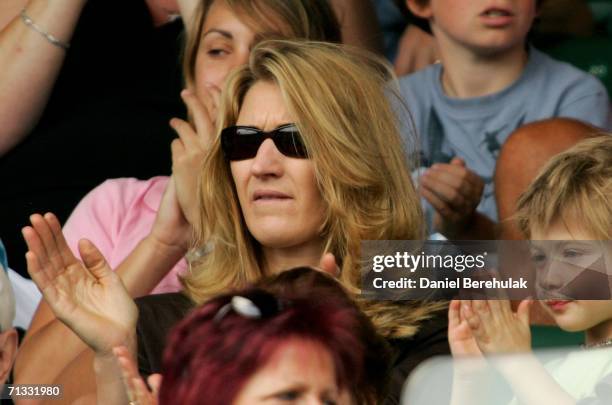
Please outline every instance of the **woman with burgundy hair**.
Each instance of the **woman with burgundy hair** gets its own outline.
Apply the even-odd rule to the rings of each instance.
[[[310,268],[297,268],[264,280],[252,288],[217,297],[193,311],[172,330],[164,356],[162,371],[163,379],[154,374],[148,379],[155,392],[148,391],[125,347],[115,349],[121,365],[131,401],[142,405],[158,403],[205,404],[292,404],[296,403],[323,404],[377,404],[383,396],[386,376],[389,366],[389,353],[385,340],[376,333],[372,324],[350,299],[338,282],[328,275]],[[161,387],[157,395],[157,388],[161,379]]]

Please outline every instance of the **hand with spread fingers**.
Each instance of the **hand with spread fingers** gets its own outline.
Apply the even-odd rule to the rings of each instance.
[[[36,214],[30,217],[32,226],[28,226],[23,229],[23,235],[29,248],[26,257],[29,275],[39,288],[54,314],[99,355],[112,356],[112,347],[119,345],[128,345],[134,337],[138,313],[137,307],[125,288],[120,278],[112,271],[99,251],[92,243],[84,239],[79,242],[79,249],[83,262],[79,261],[73,254],[66,243],[58,219],[52,214],[48,213],[43,216]]]
[[[181,95],[188,109],[193,125],[186,121],[176,118],[172,119],[170,124],[179,136],[171,145],[173,164],[172,168],[178,200],[185,216],[189,223],[195,224],[198,220],[197,194],[199,175],[202,163],[208,151],[214,135],[216,114],[220,93],[219,89],[211,85],[204,90],[200,91],[198,97],[190,90],[183,90]]]
[[[137,366],[134,361],[132,356],[127,348],[123,346],[117,346],[113,350],[120,367],[124,384],[130,404],[147,405],[157,405],[159,402],[159,391],[161,384],[162,378],[161,374],[151,374],[147,380],[148,384],[152,389],[150,391],[145,383],[139,373]]]
[[[468,324],[480,350],[485,354],[522,353],[531,352],[531,339],[529,319],[529,312],[532,300],[523,300],[519,305],[516,313],[512,311],[509,300],[465,300],[461,306],[461,314]]]
[[[437,230],[450,237],[467,227],[481,200],[484,188],[484,183],[483,179],[467,167],[462,158],[454,157],[449,164],[436,163],[423,173],[420,179],[420,191],[422,195],[436,210],[436,215],[434,219],[434,226]]]
[[[461,310],[462,300],[457,300],[455,299],[450,302],[448,314],[448,340],[452,355],[456,357],[480,357],[483,355],[468,323],[464,315]]]

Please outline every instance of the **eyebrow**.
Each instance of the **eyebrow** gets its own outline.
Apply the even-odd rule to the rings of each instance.
[[[215,33],[219,34],[229,39],[233,39],[233,34],[232,36],[231,32],[219,29],[213,28],[204,33],[202,36],[202,38],[203,38],[210,34]]]

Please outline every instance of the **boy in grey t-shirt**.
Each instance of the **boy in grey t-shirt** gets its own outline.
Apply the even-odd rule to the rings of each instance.
[[[413,116],[421,142],[424,166],[429,167],[420,178],[421,191],[434,213],[434,226],[446,236],[452,238],[493,239],[495,222],[497,217],[492,178],[498,153],[505,140],[512,132],[525,123],[558,116],[575,118],[606,129],[612,128],[612,115],[606,90],[597,79],[567,64],[556,61],[536,50],[525,46],[526,37],[537,11],[537,0],[508,1],[502,6],[490,6],[491,2],[467,0],[406,0],[407,5],[414,15],[428,20],[440,51],[441,63],[400,79],[401,92]]]

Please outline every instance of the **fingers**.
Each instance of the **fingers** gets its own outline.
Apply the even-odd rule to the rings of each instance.
[[[176,138],[178,139],[174,139],[171,143],[171,151],[173,166],[177,165],[178,163],[185,154],[185,146],[183,142],[180,138]],[[173,171],[174,171],[174,167],[173,167]]]
[[[469,206],[470,202],[463,193],[467,191],[462,189],[462,185],[450,185],[439,177],[434,174],[426,174],[421,177],[421,185],[428,191],[434,194],[435,197],[454,210],[461,210]]]
[[[157,396],[153,398],[146,385],[142,378],[140,376],[133,378],[133,385],[135,389],[136,397],[136,403],[140,405],[150,405],[157,404]]]
[[[452,299],[449,305],[448,320],[449,321],[448,326],[449,329],[460,326],[461,321],[460,314],[461,304],[461,300]]]
[[[40,290],[47,301],[55,301],[57,298],[57,292],[50,279],[46,273],[42,270],[38,259],[34,253],[29,250],[26,255],[27,270],[31,277],[34,282]]]
[[[465,319],[470,328],[474,331],[479,329],[480,325],[480,319],[477,313],[473,310],[471,300],[462,300],[461,311],[462,318]]]
[[[157,398],[159,398],[159,393],[162,381],[162,375],[158,373],[154,373],[156,374],[151,374],[147,379],[148,385],[151,387],[153,395]]]
[[[484,183],[480,177],[465,167],[465,163],[462,159],[455,157],[450,164],[435,164],[422,175],[420,179],[421,188],[420,192],[438,212],[441,216],[450,221],[456,222],[466,218],[473,213],[481,200]]]
[[[113,347],[113,352],[116,357],[121,370],[123,380],[127,395],[130,401],[133,402],[138,400],[138,389],[135,383],[138,379],[141,379],[136,366],[127,348],[123,346],[119,346],[114,348]]]
[[[29,218],[33,226],[27,226],[22,229],[22,234],[30,252],[34,255],[29,262],[37,264],[36,271],[43,271],[49,280],[55,279],[57,274],[78,261],[68,246],[61,229],[61,226],[55,215],[48,213],[44,217],[39,214],[34,214]]]
[[[216,86],[212,84],[207,83],[204,88],[204,92],[200,93],[200,97],[196,97],[196,101],[200,102],[206,109],[210,118],[211,118],[211,124],[215,122],[219,104],[220,100],[221,90]]]
[[[65,265],[67,266],[73,263],[78,261],[77,259],[68,245],[63,233],[61,225],[59,221],[55,215],[51,213],[44,214],[44,216],[50,228],[56,242],[57,247]]]
[[[40,267],[40,271],[45,271],[49,277],[53,277],[55,274],[55,270],[51,267],[46,250],[38,234],[35,229],[29,226],[27,226],[22,229],[22,234],[30,252],[34,254],[38,263]]]
[[[338,277],[340,273],[340,269],[336,262],[334,255],[331,253],[325,253],[322,257],[318,266],[320,270],[334,277]]]
[[[194,93],[189,90],[184,90],[181,92],[181,96],[187,107],[193,120],[195,127],[195,131],[202,146],[207,147],[212,141],[214,126],[217,110],[217,105],[218,95],[213,95],[213,87],[207,87],[200,100]]]
[[[114,274],[102,254],[92,242],[86,239],[81,239],[78,244],[78,247],[82,258],[85,265],[92,275],[98,280],[108,277],[113,277]]]
[[[53,232],[46,219],[39,214],[34,214],[30,216],[32,228],[36,234],[38,240],[35,243],[31,250],[35,253],[41,262],[46,267],[50,267],[53,271],[57,272],[61,270],[65,267],[63,259],[59,251]]]
[[[529,299],[524,299],[526,300],[521,301],[517,309],[517,317],[525,326],[529,327],[530,317],[530,310],[533,303],[533,300]]]
[[[170,121],[170,125],[175,131],[178,135],[185,149],[201,148],[199,143],[197,134],[194,129],[187,121],[177,118],[172,118]]]
[[[451,165],[461,166],[465,167],[466,165],[465,161],[461,158],[457,157],[453,157],[450,162]]]
[[[431,184],[430,188],[438,184],[441,186],[444,185],[452,191],[444,194],[446,201],[452,201],[454,194],[458,194],[466,199],[479,201],[483,182],[475,173],[458,163],[456,164],[435,164],[425,172],[421,179],[427,184]]]

